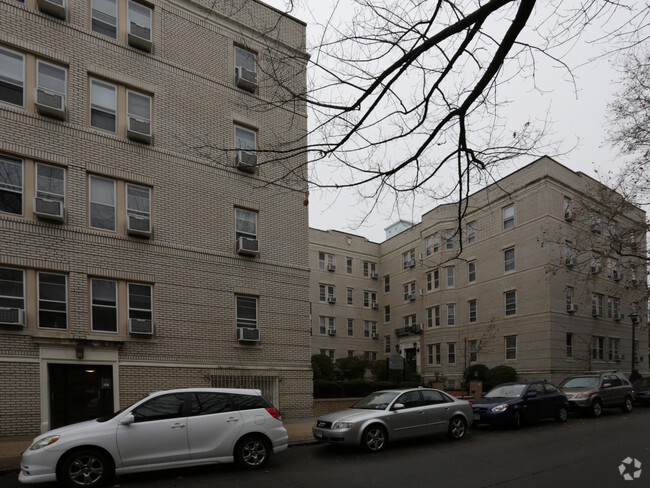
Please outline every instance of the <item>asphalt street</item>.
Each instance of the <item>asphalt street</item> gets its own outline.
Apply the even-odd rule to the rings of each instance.
[[[236,487],[277,488],[412,487],[544,487],[563,488],[635,486],[647,486],[650,481],[650,408],[637,408],[628,415],[612,409],[599,419],[572,415],[566,424],[547,421],[526,426],[518,431],[481,427],[472,430],[464,440],[453,442],[443,436],[390,445],[386,451],[376,454],[367,454],[352,448],[333,448],[325,445],[311,444],[293,447],[273,458],[264,471],[243,471],[231,465],[150,473],[120,477],[115,483],[122,488],[213,488],[217,486]],[[0,480],[4,488],[21,487],[14,476]],[[40,485],[49,488],[62,485]]]

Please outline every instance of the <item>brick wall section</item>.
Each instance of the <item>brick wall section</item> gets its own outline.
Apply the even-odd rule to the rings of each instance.
[[[0,416],[1,436],[12,436],[35,435],[39,434],[41,416],[40,403],[39,365],[36,363],[0,362]]]

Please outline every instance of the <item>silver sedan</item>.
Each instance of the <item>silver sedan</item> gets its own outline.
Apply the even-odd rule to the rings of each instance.
[[[453,440],[462,439],[471,425],[473,417],[472,406],[468,401],[457,399],[441,391],[422,387],[404,390],[386,390],[375,392],[360,401],[349,409],[335,412],[319,417],[312,429],[313,436],[318,441],[333,444],[359,445],[366,450],[372,452],[379,452],[391,441],[445,433]]]

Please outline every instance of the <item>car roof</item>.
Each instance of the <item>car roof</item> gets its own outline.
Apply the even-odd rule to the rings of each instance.
[[[211,393],[220,393],[239,394],[261,396],[261,391],[258,389],[230,388],[182,388],[178,389],[162,390],[150,393],[148,396],[158,396],[164,394],[183,393],[188,392]]]

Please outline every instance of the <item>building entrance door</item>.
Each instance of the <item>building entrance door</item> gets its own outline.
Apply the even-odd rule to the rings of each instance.
[[[52,364],[48,365],[49,381],[50,407],[50,429],[82,421],[110,415],[114,412],[113,397],[113,375],[112,366],[102,365],[85,365]]]

